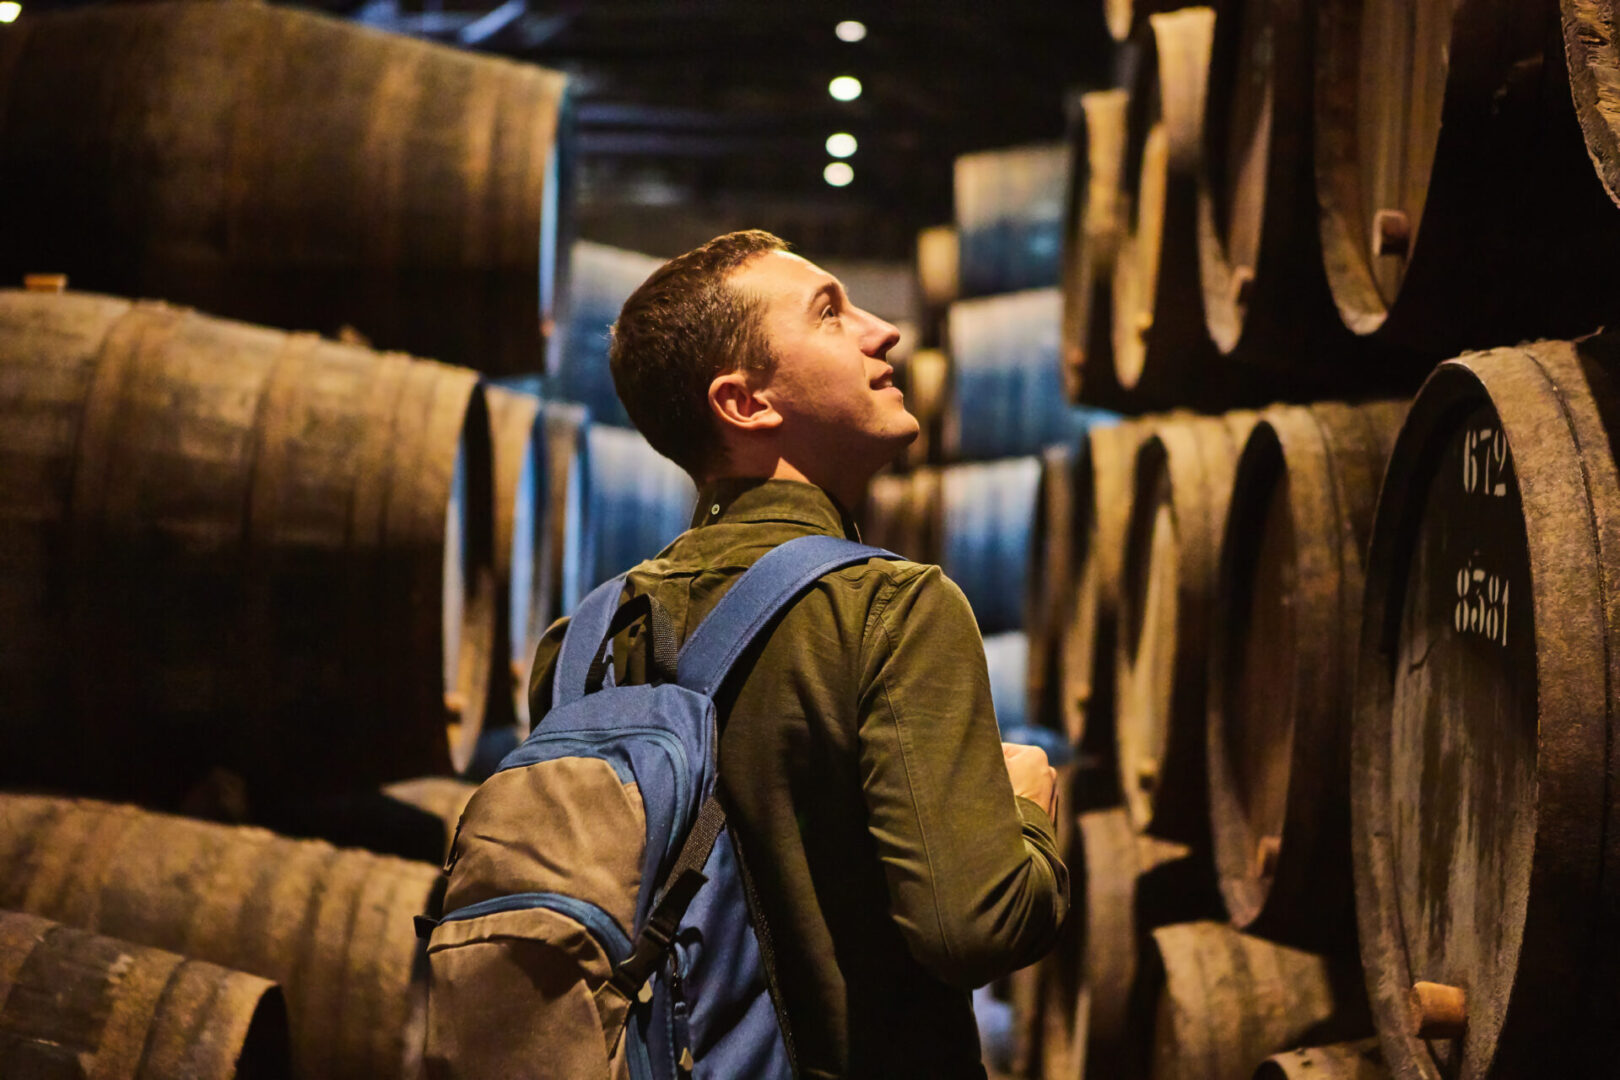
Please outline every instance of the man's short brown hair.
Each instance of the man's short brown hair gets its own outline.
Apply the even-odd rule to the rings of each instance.
[[[739,369],[769,373],[774,363],[763,324],[761,303],[728,284],[729,276],[751,259],[768,252],[789,250],[786,242],[764,230],[744,230],[720,236],[662,265],[627,299],[611,332],[609,357],[614,386],[631,419],[652,446],[699,479],[719,463],[723,450],[708,404],[709,385],[718,375]]]

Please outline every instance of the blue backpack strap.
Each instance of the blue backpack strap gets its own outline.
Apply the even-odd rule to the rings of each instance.
[[[678,684],[706,696],[713,696],[739,657],[778,613],[793,602],[799,594],[827,573],[874,558],[899,559],[894,553],[838,537],[817,535],[793,539],[764,554],[726,593],[711,614],[692,632],[678,658]]]
[[[625,582],[625,575],[621,574],[594,588],[579,605],[572,616],[565,634],[553,676],[553,709],[583,698],[591,665],[617,611]]]

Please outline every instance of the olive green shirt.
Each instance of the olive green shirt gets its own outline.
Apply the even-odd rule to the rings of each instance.
[[[1052,824],[1042,807],[1014,795],[1003,759],[979,631],[964,595],[936,566],[877,559],[823,577],[788,611],[767,641],[751,650],[717,699],[722,725],[719,760],[721,794],[775,948],[775,981],[801,1077],[983,1077],[969,989],[1034,961],[1050,948],[1068,908],[1068,875],[1056,852]],[[855,536],[854,526],[821,488],[788,481],[728,480],[703,490],[691,529],[628,575],[627,595],[652,592],[669,611],[682,641],[745,570],[769,549],[798,536],[821,534]],[[536,722],[547,708],[565,620],[550,628],[538,650],[529,690]],[[614,643],[616,678],[621,684],[644,681],[647,658],[635,626]]]

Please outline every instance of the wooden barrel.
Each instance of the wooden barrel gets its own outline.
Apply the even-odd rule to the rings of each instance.
[[[571,585],[565,581],[566,604],[571,611],[594,586],[654,556],[690,526],[696,501],[695,485],[685,471],[653,449],[639,433],[629,429],[593,424],[586,430],[586,474],[581,549],[577,576]]]
[[[1268,409],[1253,428],[1238,462],[1222,547],[1209,660],[1207,750],[1213,851],[1228,911],[1235,927],[1303,948],[1335,948],[1354,939],[1349,843],[1348,747],[1351,697],[1363,586],[1362,563],[1384,467],[1406,409],[1405,402],[1382,402],[1359,407],[1331,403]]]
[[[1148,1045],[1140,1033],[1139,972],[1147,935],[1157,927],[1209,917],[1218,910],[1218,898],[1185,847],[1136,833],[1124,809],[1116,808],[1080,814],[1076,823],[1079,840],[1069,860],[1075,907],[1070,917],[1082,929],[1078,947],[1081,960],[1070,1039],[1090,1075],[1133,1080],[1146,1074]]]
[[[529,726],[528,677],[538,641],[549,623],[550,598],[539,591],[547,579],[542,572],[547,505],[546,433],[538,395],[489,385],[485,389],[491,423],[495,592],[496,612],[490,697],[485,723],[489,728],[515,724],[526,734]]]
[[[959,301],[949,311],[951,417],[945,436],[946,445],[961,459],[974,461],[1039,453],[1047,444],[1073,442],[1095,414],[1095,410],[1071,407],[1064,395],[1060,370],[1061,290],[1051,288]]]
[[[1390,1074],[1384,1066],[1377,1039],[1364,1039],[1360,1041],[1299,1049],[1271,1055],[1255,1072],[1252,1080],[1388,1080]]]
[[[941,470],[941,527],[939,565],[967,596],[984,635],[1023,627],[1025,591],[1030,587],[1031,535],[1041,471],[1040,458],[1021,457],[992,462],[947,466]]]
[[[1136,456],[1142,439],[1151,431],[1151,420],[1091,425],[1080,443],[1080,456],[1075,468],[1076,522],[1071,559],[1074,588],[1064,627],[1061,724],[1073,745],[1105,753],[1112,769],[1115,696],[1116,631],[1124,548]]]
[[[1244,403],[1259,391],[1241,371],[1220,363],[1205,326],[1197,248],[1197,190],[1201,153],[1205,82],[1215,17],[1207,6],[1151,16],[1144,32],[1128,108],[1123,180],[1128,216],[1115,263],[1112,285],[1112,355],[1115,380],[1139,409],[1178,406],[1205,407]]]
[[[279,989],[269,981],[204,962],[78,930],[36,916],[0,911],[0,1072],[9,1077],[103,1077],[136,1080],[245,1080],[288,1077],[287,1012]]]
[[[1620,204],[1620,97],[1615,89],[1620,83],[1620,51],[1616,47],[1614,28],[1619,18],[1613,0],[1561,0],[1565,55],[1575,108],[1584,134],[1588,152],[1610,197]]]
[[[941,349],[921,349],[904,359],[897,367],[896,382],[903,390],[906,408],[919,422],[919,435],[902,453],[902,463],[911,467],[936,464],[946,459],[954,451],[946,445],[950,410],[950,375],[948,358]]]
[[[1301,0],[1227,0],[1215,24],[1204,118],[1202,167],[1199,172],[1197,239],[1204,312],[1208,331],[1218,351],[1242,362],[1268,367],[1297,385],[1311,377],[1339,385],[1372,383],[1366,357],[1356,357],[1354,370],[1334,367],[1348,360],[1352,341],[1337,316],[1324,272],[1316,215],[1311,96],[1315,5]]]
[[[535,624],[544,627],[572,611],[569,598],[579,586],[579,566],[584,544],[584,519],[588,481],[588,413],[584,406],[545,400],[540,411],[545,446],[546,494],[545,510],[541,523],[541,559],[537,572]]]
[[[626,427],[633,426],[616,392],[609,365],[609,329],[616,320],[625,301],[664,261],[655,257],[588,241],[573,243],[568,293],[558,331],[548,346],[551,374],[546,395],[588,406],[591,422]]]
[[[267,786],[339,786],[450,770],[464,763],[478,734],[487,690],[493,624],[488,423],[474,372],[202,316],[178,308],[77,294],[49,295],[0,291],[0,368],[12,390],[0,403],[5,483],[0,485],[0,527],[5,533],[3,691],[27,748],[4,763],[12,782],[48,780],[166,801],[211,765],[226,765]]]
[[[923,229],[918,233],[916,255],[918,284],[924,304],[931,308],[943,308],[960,296],[959,273],[959,235],[954,225],[939,225]]]
[[[1122,190],[1129,94],[1121,88],[1081,94],[1071,125],[1071,166],[1066,201],[1062,328],[1064,385],[1069,400],[1115,409],[1129,403],[1114,377],[1111,318],[1113,273],[1125,226]]]
[[[1606,1075],[1615,1059],[1614,1026],[1599,1016],[1614,997],[1620,964],[1620,805],[1608,780],[1620,766],[1615,723],[1620,706],[1620,491],[1613,451],[1620,341],[1609,335],[1576,344],[1549,342],[1466,355],[1440,365],[1421,389],[1396,443],[1382,488],[1368,555],[1352,736],[1352,846],[1362,959],[1386,1060],[1394,1076]]]
[[[1210,842],[1205,770],[1207,664],[1219,553],[1239,450],[1255,420],[1254,413],[1235,412],[1219,417],[1164,421],[1145,440],[1136,459],[1131,510],[1126,532],[1120,606],[1116,680],[1118,773],[1126,804],[1139,828],[1205,850]]]
[[[495,371],[539,371],[551,253],[542,248],[545,209],[558,210],[554,147],[563,109],[565,79],[560,73],[358,27],[351,23],[276,5],[159,3],[36,14],[10,28],[0,46],[0,99],[8,103],[0,136],[0,185],[15,211],[0,221],[0,281],[41,269],[66,272],[79,288],[171,299],[252,322],[331,333],[350,325],[375,344]]]
[[[866,542],[895,552],[912,561],[938,564],[941,548],[943,468],[922,467],[906,473],[886,473],[873,478],[861,524],[863,538]]]
[[[1062,200],[1069,160],[1062,144],[1041,144],[969,153],[956,158],[954,179],[956,224],[958,232],[958,284],[962,297],[975,297],[1055,286],[1061,278]]]
[[[1258,1062],[1307,1038],[1332,1040],[1363,1037],[1371,1027],[1355,963],[1338,961],[1242,934],[1220,922],[1193,922],[1155,929],[1146,980],[1158,984],[1152,1034],[1152,1080],[1250,1080]]]
[[[1024,627],[1029,639],[1028,693],[1033,723],[1066,733],[1063,715],[1063,636],[1074,603],[1075,581],[1073,570],[1075,539],[1083,519],[1076,502],[1076,472],[1080,456],[1077,444],[1059,444],[1047,448],[1041,455],[1041,470],[1031,536],[1032,584],[1026,591]]]
[[[1553,0],[1492,0],[1458,5],[1446,0],[1328,0],[1319,5],[1315,73],[1315,161],[1324,264],[1341,319],[1352,332],[1378,345],[1408,351],[1422,367],[1463,350],[1530,338],[1588,333],[1616,315],[1620,293],[1611,255],[1620,239],[1620,217],[1595,177],[1573,116]]]
[[[437,867],[306,841],[287,840],[261,829],[222,826],[86,800],[0,795],[0,860],[9,870],[0,884],[0,906],[262,976],[282,984],[290,1021],[293,1073],[299,1077],[414,1078],[420,1068],[426,992],[412,917],[425,912],[438,878]]]

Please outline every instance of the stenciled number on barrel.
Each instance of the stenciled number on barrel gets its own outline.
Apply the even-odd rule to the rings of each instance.
[[[1500,428],[1482,427],[1466,430],[1464,437],[1463,468],[1463,486],[1466,493],[1499,496],[1506,496],[1508,487],[1504,478],[1508,467],[1508,449],[1505,434]]]
[[[1506,647],[1510,594],[1510,583],[1502,577],[1475,566],[1471,559],[1456,575],[1457,601],[1454,610],[1454,627],[1460,633],[1478,633]]]

